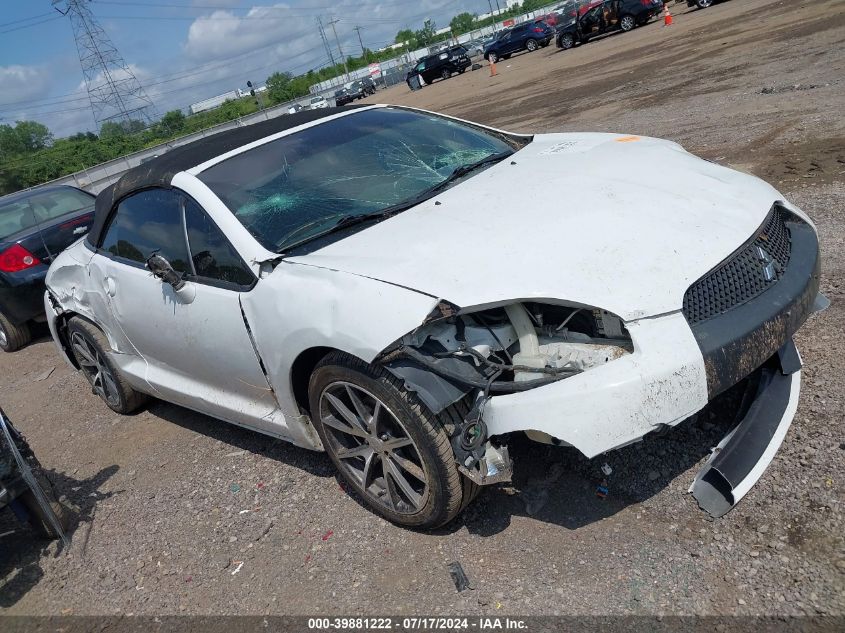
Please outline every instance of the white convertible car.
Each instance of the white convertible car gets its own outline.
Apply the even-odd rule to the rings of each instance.
[[[149,395],[328,454],[344,477],[372,509],[400,525],[432,528],[453,519],[483,485],[509,479],[513,467],[505,443],[518,430],[539,442],[572,446],[591,458],[681,423],[733,385],[746,385],[739,419],[690,488],[701,506],[716,516],[726,513],[758,479],[780,445],[797,408],[801,363],[791,336],[826,300],[818,293],[820,261],[816,232],[808,217],[759,179],[697,158],[673,142],[613,134],[514,134],[427,112],[390,105],[307,111],[222,133],[176,149],[129,172],[98,196],[91,233],[57,257],[48,272],[45,302],[52,335],[69,362],[84,373],[95,392],[116,412],[129,413]]]

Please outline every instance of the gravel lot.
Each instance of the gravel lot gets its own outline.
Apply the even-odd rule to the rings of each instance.
[[[62,364],[46,334],[20,353],[0,356],[0,398],[7,413],[26,434],[59,488],[80,510],[70,550],[31,541],[9,515],[0,517],[0,545],[0,612],[8,614],[497,614],[845,614],[845,406],[845,243],[845,5],[839,0],[737,0],[695,12],[677,4],[673,28],[653,24],[561,53],[552,47],[501,62],[495,79],[484,68],[411,93],[404,85],[379,93],[370,100],[420,106],[519,131],[614,131],[667,137],[700,154],[768,178],[813,217],[820,230],[824,260],[823,290],[833,302],[828,312],[812,317],[796,338],[806,366],[800,406],[787,440],[763,478],[732,513],[713,522],[685,491],[710,450],[730,426],[733,402],[729,396],[670,433],[588,463],[571,450],[547,448],[516,439],[512,447],[517,471],[513,485],[487,489],[461,518],[436,534],[400,530],[371,514],[340,487],[327,458],[158,401],[134,417],[116,417],[87,390],[85,380]],[[460,560],[473,586],[457,593],[445,565]],[[595,497],[603,460],[613,468],[606,500]]]

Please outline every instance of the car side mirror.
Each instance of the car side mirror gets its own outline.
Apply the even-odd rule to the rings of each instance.
[[[181,274],[174,270],[170,263],[161,255],[154,253],[147,259],[146,266],[156,278],[172,286],[175,291],[179,291],[185,286],[185,282]]]

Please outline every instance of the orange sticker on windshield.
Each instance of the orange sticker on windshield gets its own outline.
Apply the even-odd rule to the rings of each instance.
[[[639,141],[641,137],[637,136],[624,136],[626,137],[621,137],[614,140],[617,142],[623,143]]]

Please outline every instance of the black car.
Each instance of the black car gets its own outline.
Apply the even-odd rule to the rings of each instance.
[[[30,341],[29,321],[43,318],[44,308],[45,276],[51,260],[68,246],[88,232],[93,219],[94,196],[78,188],[62,185],[41,188],[0,197],[0,349],[7,352],[15,351]]]
[[[663,10],[663,0],[595,0],[581,6],[575,19],[557,27],[555,41],[559,48],[568,49],[579,43],[584,43],[597,36],[619,30],[627,32],[638,26],[646,23]]]
[[[472,65],[469,56],[467,49],[462,46],[454,46],[437,53],[421,58],[409,72],[407,76],[406,81],[413,75],[420,75],[425,82],[430,84],[437,79],[447,79],[455,73],[462,73]]]
[[[346,105],[354,101],[358,96],[352,93],[348,89],[343,88],[337,91],[336,91],[334,96],[335,102],[338,107]]]
[[[371,77],[366,76],[359,80],[362,86],[365,95],[374,95],[377,89],[376,85],[374,81]]]
[[[554,30],[545,22],[541,20],[522,23],[500,33],[494,41],[487,46],[484,52],[484,58],[494,63],[501,59],[507,59],[513,54],[525,50],[531,52],[548,45],[554,37]]]
[[[0,510],[7,508],[11,509],[19,520],[30,525],[40,537],[65,539],[64,534],[72,517],[70,509],[58,499],[54,489],[23,435],[13,425],[0,408]]]

